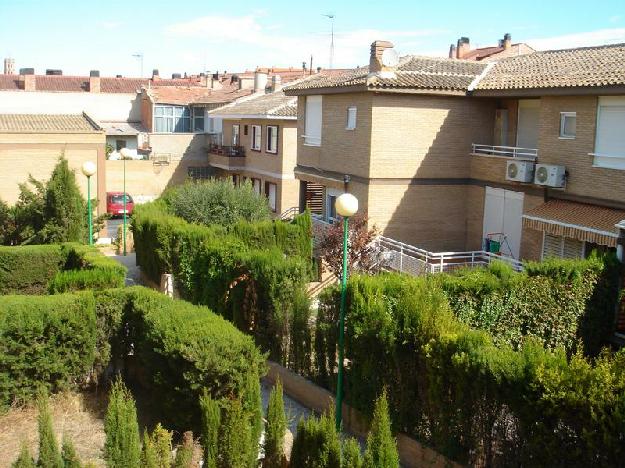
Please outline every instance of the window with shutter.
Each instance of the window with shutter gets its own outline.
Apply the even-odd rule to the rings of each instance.
[[[600,97],[597,114],[597,123],[595,143],[594,166],[618,169],[625,169],[625,98],[621,97]]]
[[[583,257],[583,252],[584,242],[576,239],[546,234],[545,233],[544,238],[542,255],[542,259],[553,258],[578,259]]]
[[[356,128],[357,108],[353,106],[352,107],[348,107],[347,112],[347,122],[346,129],[349,130],[353,130]]]
[[[304,144],[312,146],[321,146],[322,114],[322,96],[316,95],[318,96],[306,96],[305,121],[305,127]]]
[[[253,150],[260,151],[261,149],[262,137],[262,133],[261,126],[257,125],[252,125],[252,132],[251,149]]]

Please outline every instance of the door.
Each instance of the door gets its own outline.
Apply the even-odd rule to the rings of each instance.
[[[522,219],[524,194],[521,192],[517,192],[490,187],[486,187],[485,196],[483,226],[483,239],[487,238],[488,234],[497,234],[502,233],[501,244],[501,254],[509,256],[519,259],[522,228]],[[501,236],[494,236],[496,241]]]
[[[540,110],[540,99],[531,99],[529,100],[518,100],[518,107],[517,138],[516,147],[535,149],[538,147],[538,141]]]

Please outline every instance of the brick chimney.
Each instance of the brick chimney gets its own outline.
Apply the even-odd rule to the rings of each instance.
[[[468,37],[462,37],[458,39],[457,44],[457,58],[460,59],[464,58],[469,51],[471,50],[470,47],[470,41]]]
[[[90,71],[89,82],[89,92],[96,93],[100,93],[101,91],[101,85],[100,74],[99,70],[92,70]]]
[[[505,51],[511,47],[511,35],[510,33],[506,33],[504,36],[503,41],[503,47]]]
[[[394,70],[392,68],[384,66],[382,62],[382,58],[383,52],[387,49],[391,49],[395,46],[391,42],[387,41],[377,40],[371,44],[370,53],[369,72],[370,74],[387,72],[391,72]]]
[[[20,68],[20,74],[19,78],[20,88],[26,91],[36,91],[36,79],[33,68]]]
[[[456,46],[453,44],[450,45],[449,54],[449,58],[452,59],[457,58],[457,53]]]

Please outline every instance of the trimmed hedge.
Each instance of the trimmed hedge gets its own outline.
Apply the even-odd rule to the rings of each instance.
[[[279,221],[251,223],[239,222],[229,228],[191,224],[166,212],[162,201],[137,207],[133,220],[133,228],[137,258],[144,272],[155,282],[159,282],[161,273],[173,273],[181,297],[197,304],[204,304],[234,323],[240,329],[252,334],[260,346],[269,353],[271,358],[305,374],[310,369],[310,331],[308,326],[310,307],[304,288],[310,277],[312,249],[309,214],[302,215],[292,224]]]
[[[22,402],[33,398],[41,385],[49,391],[58,391],[84,381],[94,361],[96,348],[96,329],[95,302],[92,294],[87,292],[73,295],[39,296],[0,296],[0,405],[7,405],[15,401]]]
[[[452,459],[471,465],[578,466],[620,466],[625,455],[625,350],[615,354],[604,353],[595,359],[584,358],[579,352],[568,358],[563,350],[550,351],[532,340],[527,340],[516,351],[504,343],[495,344],[487,332],[471,329],[456,318],[436,278],[414,278],[391,274],[372,277],[354,277],[349,280],[347,296],[348,306],[345,356],[350,364],[346,370],[345,389],[347,401],[367,414],[372,414],[372,401],[386,387],[395,428],[416,437]],[[335,327],[339,304],[339,288],[333,288],[322,296],[318,327],[319,375],[326,385],[334,383]]]

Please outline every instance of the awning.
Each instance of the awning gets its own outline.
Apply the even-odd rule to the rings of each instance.
[[[616,247],[619,230],[614,226],[625,220],[625,210],[621,210],[595,205],[579,203],[563,200],[553,199],[529,211],[523,215],[523,227],[545,232],[552,235],[568,237],[611,247]]]

